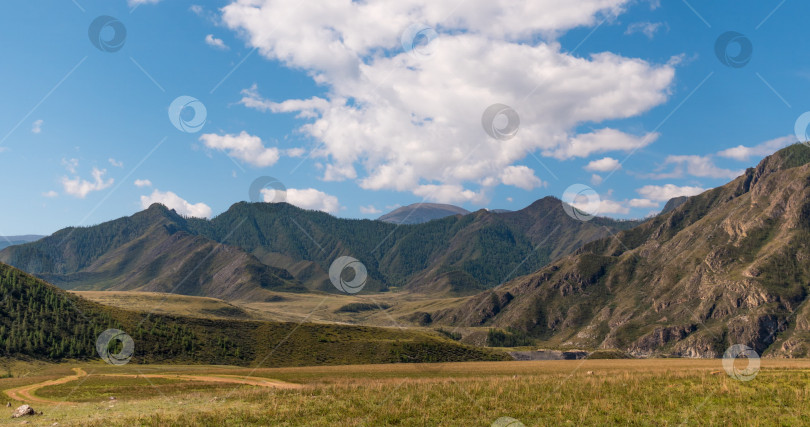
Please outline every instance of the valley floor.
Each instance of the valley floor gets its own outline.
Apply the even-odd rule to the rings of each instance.
[[[120,291],[72,291],[72,293],[101,304],[124,309],[160,314],[206,318],[266,320],[271,321],[333,323],[388,327],[409,327],[415,325],[407,319],[419,312],[433,312],[444,309],[457,307],[467,301],[469,297],[440,297],[408,292],[396,292],[354,295],[346,294],[267,292],[272,296],[271,301],[226,301],[213,298],[161,293]],[[363,310],[350,309],[353,304],[365,306]]]
[[[79,425],[102,426],[125,425],[277,425],[352,426],[410,425],[489,426],[502,417],[512,417],[527,426],[600,424],[619,425],[773,425],[810,425],[810,360],[763,359],[761,369],[752,381],[738,381],[726,374],[720,360],[650,359],[646,360],[605,360],[374,365],[257,369],[216,366],[138,365],[113,366],[97,363],[46,364],[17,362],[10,367],[14,378],[0,379],[0,389],[12,405],[0,419],[0,423],[20,424],[24,420],[8,418],[14,408],[26,402],[45,414],[25,418],[32,425]]]

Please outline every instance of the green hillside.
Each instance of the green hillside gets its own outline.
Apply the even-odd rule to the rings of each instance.
[[[505,356],[462,345],[441,336],[424,332],[377,328],[328,325],[205,319],[173,316],[160,316],[115,309],[97,304],[68,293],[7,265],[0,264],[0,305],[4,314],[0,318],[0,356],[25,357],[56,361],[63,359],[97,359],[95,344],[99,334],[109,328],[121,329],[132,337],[135,344],[133,363],[225,364],[247,366],[291,366],[370,363],[460,361],[471,360],[502,360]]]

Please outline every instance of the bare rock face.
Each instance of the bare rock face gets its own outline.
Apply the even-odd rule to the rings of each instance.
[[[673,356],[689,358],[716,358],[721,357],[725,349],[717,342],[717,338],[710,333],[694,334],[684,340],[677,342],[670,353]]]
[[[630,348],[630,353],[636,356],[647,357],[651,356],[659,349],[665,346],[671,342],[682,340],[697,329],[697,325],[687,325],[685,326],[677,326],[662,328],[657,328],[651,332],[637,340]]]
[[[36,415],[36,411],[31,407],[28,405],[23,405],[19,407],[13,412],[13,413],[11,417],[14,418],[20,418],[24,416],[31,416]]]
[[[755,316],[741,316],[733,319],[727,323],[728,327],[728,336],[731,341],[747,345],[753,348],[760,354],[772,343],[774,342],[777,334],[786,328],[786,321],[780,321],[776,316],[769,315]]]

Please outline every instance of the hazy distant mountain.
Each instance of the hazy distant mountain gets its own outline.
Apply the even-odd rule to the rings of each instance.
[[[40,239],[44,237],[39,235],[22,235],[18,236],[0,236],[0,249],[3,249],[9,246],[22,244],[35,241]]]
[[[369,276],[364,291],[378,291],[398,287],[433,293],[468,294],[496,286],[508,279],[533,272],[555,259],[571,253],[585,243],[634,226],[637,222],[596,218],[589,222],[575,221],[565,213],[560,200],[548,196],[519,211],[496,214],[482,210],[462,216],[454,216],[405,227],[380,221],[339,219],[323,212],[302,210],[286,203],[239,203],[211,220],[184,218],[159,204],[134,215],[91,227],[65,229],[34,243],[6,248],[0,252],[0,260],[36,275],[63,288],[82,290],[137,290],[167,292],[232,299],[261,299],[268,290],[318,290],[335,292],[327,273],[332,262],[340,256],[351,255],[365,264]]]
[[[719,357],[732,344],[744,344],[767,356],[810,357],[810,174],[810,148],[797,144],[776,153],[728,184],[689,198],[680,206],[627,231],[586,244],[574,254],[554,262],[532,274],[517,279],[492,292],[481,293],[461,308],[433,314],[437,322],[457,325],[515,327],[558,348],[617,348],[640,356],[667,355],[695,357]]]
[[[468,215],[470,212],[460,207],[444,204],[422,203],[418,203],[402,207],[380,217],[378,220],[396,224],[418,224],[427,222],[432,220],[439,219],[454,215]]]

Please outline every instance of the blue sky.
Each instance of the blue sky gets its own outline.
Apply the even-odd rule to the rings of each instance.
[[[245,199],[254,179],[270,175],[285,185],[289,202],[351,218],[375,218],[394,207],[424,201],[452,203],[470,209],[519,209],[546,195],[560,197],[573,184],[589,185],[600,197],[599,214],[634,219],[658,211],[670,195],[691,194],[720,185],[780,147],[795,141],[794,124],[810,107],[810,42],[802,35],[810,5],[797,1],[642,1],[610,0],[466,1],[444,5],[413,0],[382,7],[383,2],[321,2],[317,8],[283,0],[187,2],[175,1],[8,1],[0,18],[0,95],[0,179],[6,203],[0,213],[0,235],[50,233],[70,225],[90,225],[137,212],[153,201],[161,201],[187,215],[212,216]],[[206,108],[205,124],[197,133],[178,130],[169,119],[168,106],[180,96],[194,97]],[[521,120],[512,138],[491,138],[482,127],[482,113],[492,103],[511,107]],[[125,45],[113,53],[93,45],[87,32],[93,21],[106,14],[126,27]],[[754,48],[740,68],[725,66],[715,53],[717,38],[729,31],[739,32]],[[421,29],[431,42],[411,50],[407,28]],[[725,52],[734,58],[741,47],[732,43]],[[109,25],[101,31],[101,41],[113,36]]]

